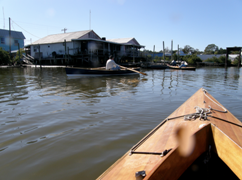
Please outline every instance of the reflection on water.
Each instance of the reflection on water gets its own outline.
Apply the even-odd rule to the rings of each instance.
[[[67,77],[66,82],[66,86],[65,90],[68,94],[69,95],[75,94],[75,97],[78,92],[79,96],[80,97],[84,97],[82,96],[86,95],[92,98],[96,96],[96,97],[101,96],[116,95],[122,92],[122,91],[131,90],[139,84],[140,78],[139,76],[134,75],[132,76],[116,76],[112,77],[107,76],[87,77],[86,76],[80,77]],[[135,93],[135,91],[132,92]]]
[[[94,179],[152,129],[170,114],[201,87],[206,89],[241,121],[242,85],[241,70],[235,67],[227,68],[217,68],[206,67],[191,71],[163,70],[143,70],[149,75],[119,76],[111,77],[107,76],[91,77],[67,77],[63,68],[22,68],[0,69],[0,171],[2,179]]]

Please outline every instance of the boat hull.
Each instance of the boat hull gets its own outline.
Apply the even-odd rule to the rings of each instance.
[[[242,168],[240,164],[242,163],[242,123],[227,110],[204,89],[200,89],[183,104],[134,146],[129,151],[102,174],[98,179],[130,179],[136,180],[135,176],[137,172],[145,172],[144,180],[151,179],[179,179],[183,174],[192,164],[195,160],[199,158],[202,154],[212,152],[216,154],[227,166],[226,167],[239,178],[242,179]],[[183,147],[188,142],[193,142],[189,149],[184,154]],[[196,112],[195,107],[203,108],[199,116],[195,118]],[[182,136],[180,132],[185,132],[186,136],[185,141],[180,140]],[[210,111],[205,113],[205,109]],[[166,149],[168,153],[164,154]]]
[[[153,69],[164,69],[168,68],[167,65],[166,65],[163,63],[142,63],[141,66],[142,68]]]
[[[196,70],[196,67],[183,67],[175,66],[167,65],[167,68],[171,69],[182,70]]]
[[[90,75],[95,75],[93,76],[102,75],[106,76],[109,75],[129,75],[140,74],[129,70],[122,70],[124,69],[118,70],[107,70],[104,68],[67,68],[69,67],[65,68],[67,76],[73,76]],[[137,68],[133,70],[139,71],[139,68]]]

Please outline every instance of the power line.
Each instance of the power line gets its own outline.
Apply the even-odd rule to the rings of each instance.
[[[27,24],[33,25],[36,27],[34,28],[38,28],[35,26],[46,26],[44,27],[59,29],[63,27],[53,26],[41,24],[32,23],[20,21],[15,21],[14,23],[18,22],[19,23],[24,24],[22,23]],[[75,29],[69,29],[67,30],[75,31]],[[3,22],[4,21],[5,23],[5,19],[1,20],[0,21],[1,22]]]
[[[35,25],[41,26],[45,26],[49,28],[59,28],[57,29],[62,28],[62,27],[53,26],[41,24],[33,23],[20,21],[18,21],[16,22],[21,23],[33,25],[37,26]]]
[[[28,33],[35,37],[36,37],[40,39],[40,37],[38,37],[29,32],[21,27],[15,22],[12,20],[13,24],[14,23],[19,27]]]

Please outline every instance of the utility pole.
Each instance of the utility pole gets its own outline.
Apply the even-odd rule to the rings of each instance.
[[[65,34],[67,29],[66,28],[65,28],[60,31],[64,31]]]
[[[65,49],[65,63],[67,67],[66,60],[66,40],[65,38],[63,45]]]
[[[11,18],[9,16],[9,49],[10,59],[11,57]]]
[[[89,20],[89,30],[91,30],[91,11],[90,9]]]

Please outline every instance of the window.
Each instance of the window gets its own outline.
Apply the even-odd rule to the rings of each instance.
[[[5,39],[3,38],[1,38],[1,44],[5,44]]]
[[[14,45],[17,46],[18,46],[18,40],[14,40]]]
[[[37,52],[38,46],[34,46],[34,52]]]

